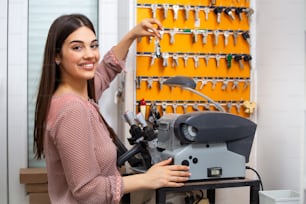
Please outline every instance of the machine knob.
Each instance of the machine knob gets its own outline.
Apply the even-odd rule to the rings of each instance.
[[[187,160],[183,160],[181,163],[182,165],[189,166],[189,161]]]
[[[193,158],[193,160],[192,160],[194,164],[197,164],[198,162],[198,158]]]

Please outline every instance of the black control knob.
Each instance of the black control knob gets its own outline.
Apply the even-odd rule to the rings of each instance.
[[[182,165],[189,166],[189,161],[187,160],[183,160],[181,163]]]

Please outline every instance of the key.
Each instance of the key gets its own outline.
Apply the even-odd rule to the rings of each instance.
[[[167,114],[166,113],[167,104],[164,102],[163,101],[161,105],[162,107],[163,115]]]
[[[218,38],[220,31],[219,30],[215,30],[213,31],[214,35],[214,45],[218,45]]]
[[[211,0],[211,5],[216,5],[216,0]]]
[[[151,59],[150,66],[153,66],[156,58],[156,54],[154,53],[151,54]]]
[[[159,89],[162,90],[163,84],[166,79],[162,77],[161,77],[158,79],[159,83]]]
[[[200,89],[203,89],[204,87],[207,83],[207,79],[205,78],[204,77],[201,81]]]
[[[199,111],[199,108],[197,103],[194,103],[192,107],[195,111]]]
[[[187,113],[188,105],[185,103],[183,103],[182,107],[183,105],[183,109],[184,113]]]
[[[158,58],[162,57],[161,56],[160,45],[158,40],[155,40],[154,42],[155,52],[155,56]]]
[[[216,7],[214,10],[214,12],[217,16],[217,23],[220,24],[221,20],[221,14],[223,10],[223,7]]]
[[[227,104],[227,108],[228,112],[230,112],[232,107],[232,101],[229,101]]]
[[[205,63],[207,67],[208,65],[210,56],[207,54],[208,55],[204,55]]]
[[[173,29],[169,31],[170,39],[170,44],[174,44],[175,39],[175,35],[176,31],[177,30]]]
[[[177,109],[177,103],[172,103],[173,112],[176,113]]]
[[[177,67],[179,65],[178,62],[178,56],[175,52],[172,56],[173,62],[172,60],[172,65],[173,67]]]
[[[156,18],[156,16],[157,4],[151,4],[151,9],[153,18]]]
[[[242,56],[240,55],[235,55],[234,60],[239,63],[240,70],[241,69],[245,68],[244,67],[242,61]]]
[[[245,62],[248,62],[249,64],[250,69],[252,69],[252,62],[251,64],[252,56],[251,55],[245,54],[243,58]]]
[[[233,30],[233,36],[234,46],[238,45],[237,44],[238,37],[239,33],[236,29],[234,32]]]
[[[200,18],[199,17],[200,7],[196,6],[195,9],[195,22],[199,22]]]
[[[149,89],[151,89],[153,84],[153,78],[151,77],[150,76],[147,80],[147,85]]]
[[[200,80],[198,77],[194,77],[193,79],[195,83],[195,90],[197,86],[197,85]]]
[[[193,43],[197,43],[198,39],[199,30],[195,29],[196,30],[192,30],[193,36]]]
[[[228,15],[231,19],[231,20],[235,20],[235,17],[232,11],[232,8],[228,7],[226,9],[225,7],[224,13]]]
[[[217,81],[214,77],[214,79],[212,79],[212,89],[213,91],[216,87]]]
[[[174,14],[174,20],[177,20],[178,16],[179,5],[173,5],[172,7]]]
[[[164,14],[164,19],[167,19],[168,10],[169,8],[169,4],[164,4],[162,5]]]
[[[226,90],[228,86],[228,79],[224,79],[221,87],[222,90]]]
[[[187,67],[188,63],[188,58],[189,58],[187,54],[185,53],[183,57],[184,61],[184,66]]]
[[[223,32],[224,38],[224,45],[227,46],[228,44],[229,31],[227,30]]]
[[[162,55],[163,62],[163,66],[166,67],[168,66],[168,62],[169,54],[168,52],[163,52]]]
[[[136,82],[136,88],[139,89],[141,88],[141,78],[139,75],[136,79],[135,84]]]
[[[191,9],[191,6],[190,5],[186,5],[184,6],[185,14],[185,20],[187,21],[189,18],[189,13]]]
[[[243,39],[246,40],[249,45],[251,44],[250,40],[250,36],[248,31],[244,32],[242,34]]]
[[[240,88],[239,87],[238,84],[239,86],[239,81],[236,77],[233,81],[232,90]]]
[[[251,17],[254,13],[254,9],[250,8],[248,8],[244,10],[246,14],[246,15],[248,18],[249,23],[251,21]]]
[[[159,32],[160,36],[161,41],[163,38],[164,30],[160,30]]]
[[[250,83],[250,81],[251,80],[247,79],[243,81],[245,82],[244,83],[243,88],[244,90],[247,89]]]
[[[205,15],[205,19],[207,22],[209,18],[210,8],[209,7],[205,7],[204,10]]]
[[[203,106],[205,110],[210,110],[210,105],[207,101],[206,104],[205,102]]]
[[[236,14],[237,15],[238,15],[240,21],[242,21],[243,17],[242,19],[243,8],[236,8],[235,12]]]
[[[227,68],[230,69],[232,65],[232,54],[228,54],[226,57],[227,64]]]
[[[207,37],[209,33],[208,34],[208,30],[204,30],[200,33],[202,33],[202,42],[203,44],[207,44]]]
[[[197,55],[195,55],[193,56],[195,68],[198,68],[199,64],[199,56]]]
[[[221,55],[217,54],[216,53],[215,60],[216,58],[216,63],[217,69],[219,67],[220,63]]]
[[[238,113],[242,112],[241,111],[241,104],[242,103],[238,102],[234,104],[236,105],[235,106],[236,108]]]

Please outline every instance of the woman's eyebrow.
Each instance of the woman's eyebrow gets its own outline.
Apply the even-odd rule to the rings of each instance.
[[[84,41],[78,40],[72,40],[72,42],[71,40],[69,44],[76,43],[84,43]],[[91,41],[91,43],[98,42],[98,41],[99,40],[95,39]]]

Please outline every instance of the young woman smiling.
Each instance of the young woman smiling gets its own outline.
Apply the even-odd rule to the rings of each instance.
[[[171,158],[154,165],[145,173],[122,177],[116,167],[117,153],[116,147],[112,140],[115,136],[114,132],[107,124],[99,112],[97,101],[116,75],[125,69],[125,60],[130,46],[136,38],[147,36],[160,38],[158,30],[162,29],[160,22],[155,19],[145,19],[128,32],[119,43],[115,46],[100,60],[99,45],[94,28],[91,22],[86,16],[79,14],[59,16],[51,25],[46,42],[40,83],[37,98],[35,116],[34,141],[35,153],[38,160],[45,156],[48,176],[48,190],[50,199],[52,204],[97,203],[119,203],[123,194],[142,189],[154,189],[162,187],[181,187],[190,175],[188,166],[176,165],[171,165]]]

